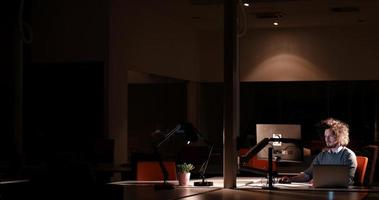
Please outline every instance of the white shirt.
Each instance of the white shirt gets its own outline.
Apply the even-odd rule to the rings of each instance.
[[[328,150],[328,153],[339,153],[343,148],[343,146],[339,146],[338,148],[333,148]]]

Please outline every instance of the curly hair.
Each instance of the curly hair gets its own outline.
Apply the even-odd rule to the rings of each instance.
[[[349,142],[349,125],[339,120],[332,118],[328,118],[322,121],[322,122],[325,126],[327,129],[331,129],[335,135],[337,140],[340,144],[342,146],[347,146]]]

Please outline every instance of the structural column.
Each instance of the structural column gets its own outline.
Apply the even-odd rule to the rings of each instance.
[[[108,111],[107,113],[108,121],[107,125],[108,129],[109,137],[114,140],[114,165],[119,166],[128,162],[128,68],[124,53],[125,37],[127,34],[127,29],[123,28],[126,26],[124,20],[123,22],[126,5],[125,1],[119,0],[112,0],[110,3],[110,15],[109,48],[108,83]],[[113,177],[115,181],[121,179],[121,176],[117,177]]]
[[[239,127],[239,77],[238,54],[237,24],[237,13],[236,9],[237,5],[237,0],[225,0],[224,3],[224,128],[223,139],[224,145],[223,160],[224,188],[236,188],[237,162],[237,153],[236,144]]]

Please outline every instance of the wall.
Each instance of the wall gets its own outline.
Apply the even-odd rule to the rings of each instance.
[[[132,1],[112,0],[110,10],[110,27],[108,84],[109,126],[109,133],[111,137],[115,139],[115,164],[120,164],[128,161],[128,130],[133,129],[133,126],[128,128],[130,119],[128,116],[128,101],[134,97],[128,97],[128,70],[138,72],[142,72],[180,79],[191,80],[198,80],[197,42],[195,39],[195,34],[190,26],[185,22],[190,14],[183,12],[182,8],[190,5],[187,1],[178,1],[174,0],[156,1],[152,0],[144,1]]]
[[[224,72],[223,66],[224,64],[223,55],[224,51],[223,46],[223,31],[207,30],[202,30],[197,32],[197,36],[199,45],[199,58],[200,74],[199,72],[201,82],[218,82],[223,80]]]
[[[108,78],[103,74],[107,69],[105,64],[107,60],[108,53],[109,11],[108,1],[104,0],[91,1],[87,0],[60,0],[56,1],[40,0],[26,1],[25,17],[31,26],[33,40],[30,45],[25,45],[24,66],[23,76],[24,80],[23,97],[24,101],[23,108],[25,130],[24,131],[24,143],[26,159],[31,162],[42,161],[49,161],[57,156],[53,154],[65,151],[69,151],[78,155],[92,147],[94,140],[105,137],[109,134],[105,132],[107,115],[104,104],[107,103],[105,93],[109,90],[104,87]],[[26,25],[25,30],[29,30]]]
[[[326,80],[375,80],[379,79],[379,74],[377,58],[379,55],[379,40],[377,40],[379,29],[370,27],[360,26],[352,27],[325,27],[281,29],[250,29],[245,36],[240,39],[240,71],[241,81],[293,81]],[[207,32],[201,33],[200,41],[201,45],[201,53],[209,53],[200,55],[201,76],[201,80],[215,82],[223,80],[223,65],[222,61],[223,52],[218,50],[223,48],[219,31]]]
[[[240,55],[241,81],[259,81],[282,80],[286,81],[307,80],[370,80],[379,78],[376,68],[376,58],[379,53],[379,42],[376,38],[379,29],[365,26],[357,26],[351,27],[324,27],[304,28],[250,29],[245,36],[240,39]],[[114,3],[121,8],[119,12],[112,10],[112,15],[118,18],[119,22],[116,29],[111,28],[111,32],[119,31],[111,36],[117,43],[115,49],[110,49],[110,55],[117,59],[118,64],[131,70],[150,73],[188,80],[211,82],[223,81],[223,30],[195,30],[192,25],[189,1],[166,0],[163,2],[150,0],[148,1],[133,1]],[[32,49],[32,60],[36,62],[69,61],[102,61],[107,59],[108,31],[109,26],[108,17],[108,4],[105,0],[95,2],[87,0],[77,1],[58,1],[34,0],[32,8],[32,23],[34,38]]]
[[[241,81],[259,81],[282,80],[290,81],[305,80],[374,80],[379,78],[379,71],[377,68],[377,58],[379,55],[379,42],[377,38],[379,30],[374,28],[358,27],[317,28],[301,29],[265,30],[253,31],[241,41]]]
[[[104,0],[93,1],[89,0],[82,0],[78,1],[72,0],[51,1],[45,0],[33,0],[32,5],[32,28],[33,32],[32,57],[32,62],[66,62],[89,61],[105,61],[107,52],[108,12],[108,3]]]
[[[79,1],[61,1],[33,0],[32,7],[32,25],[34,38],[31,47],[31,63],[72,63],[86,61],[105,61],[105,89],[106,95],[105,104],[106,134],[115,140],[115,164],[126,163],[127,158],[128,102],[128,70],[133,70],[141,72],[145,72],[188,80],[198,80],[198,66],[196,34],[186,21],[190,20],[188,13],[183,12],[182,8],[190,6],[189,2],[172,0],[160,1],[130,1],[114,0],[109,2],[104,0],[96,1],[83,0]]]
[[[185,1],[165,0],[165,2],[149,0],[147,1],[134,1],[123,3],[125,5],[122,14],[122,20],[119,29],[124,34],[119,34],[117,39],[121,47],[118,51],[122,61],[129,70],[144,72],[187,80],[198,80],[198,73],[197,42],[195,33],[189,23],[191,14],[182,11],[188,11],[189,2]]]

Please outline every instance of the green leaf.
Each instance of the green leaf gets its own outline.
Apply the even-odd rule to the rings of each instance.
[[[195,168],[192,164],[182,163],[184,164],[178,164],[177,166],[178,172],[188,173],[189,172]]]

